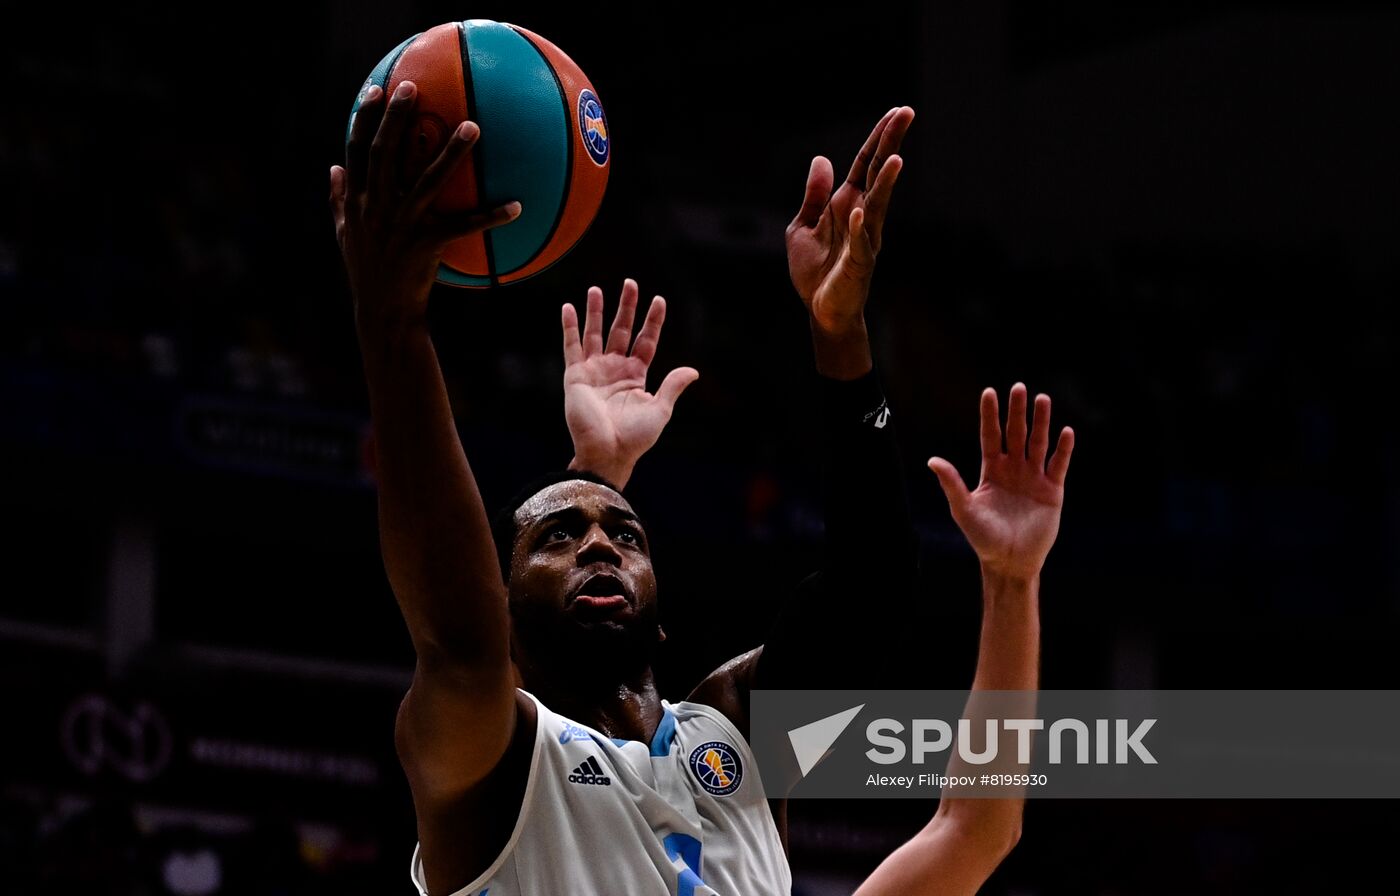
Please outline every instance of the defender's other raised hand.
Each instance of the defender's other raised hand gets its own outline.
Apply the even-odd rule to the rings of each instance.
[[[353,121],[345,167],[332,166],[330,176],[330,201],[338,239],[349,278],[358,320],[404,322],[422,320],[444,246],[456,238],[507,223],[520,214],[520,203],[512,202],[490,210],[473,210],[444,214],[432,208],[457,166],[466,158],[481,132],[474,122],[461,121],[436,159],[418,176],[404,177],[405,155],[418,90],[412,81],[403,81],[385,107],[383,89],[372,85],[366,92]]]
[[[1054,454],[1046,464],[1049,442],[1051,399],[1043,394],[1036,396],[1028,443],[1027,438],[1027,389],[1019,382],[1011,388],[1004,453],[996,390],[989,388],[982,393],[980,410],[982,461],[979,486],[970,492],[951,463],[936,456],[927,461],[948,499],[953,518],[968,539],[986,570],[1017,579],[1037,576],[1057,535],[1064,495],[1064,484],[1074,444],[1074,431],[1067,426],[1060,432]]]
[[[700,376],[693,367],[679,367],[666,375],[655,394],[646,392],[646,377],[658,343],[666,312],[665,299],[654,296],[635,344],[631,335],[638,303],[638,284],[627,278],[605,347],[603,339],[603,292],[596,286],[588,290],[585,324],[580,338],[577,313],[573,305],[565,303],[560,311],[563,329],[565,414],[576,454],[569,468],[593,471],[624,488],[638,459],[655,444],[670,418],[679,395]]]
[[[833,191],[834,173],[830,160],[818,155],[811,164],[803,204],[785,234],[791,280],[811,316],[814,337],[819,343],[818,367],[824,366],[819,344],[822,339],[848,340],[850,351],[840,352],[839,360],[827,361],[822,372],[840,379],[852,379],[871,369],[863,312],[876,260],[881,245],[883,224],[902,159],[896,153],[913,120],[914,110],[899,106],[884,114],[863,145],[843,183]]]

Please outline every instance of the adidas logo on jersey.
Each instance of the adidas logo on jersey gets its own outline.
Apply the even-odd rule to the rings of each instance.
[[[586,761],[582,763],[569,775],[567,780],[572,783],[581,784],[610,786],[611,781],[597,762],[596,757],[590,756]]]

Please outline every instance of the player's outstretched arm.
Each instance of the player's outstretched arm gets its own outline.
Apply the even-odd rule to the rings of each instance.
[[[431,207],[454,168],[467,157],[479,133],[475,123],[461,122],[437,159],[415,178],[405,178],[401,155],[417,94],[413,83],[405,82],[387,102],[380,87],[369,88],[353,122],[345,166],[331,169],[331,207],[351,289],[374,429],[381,547],[388,576],[418,654],[414,682],[400,712],[397,739],[422,817],[424,805],[467,791],[498,763],[515,729],[516,709],[509,657],[506,597],[482,500],[456,432],[445,385],[426,322],[428,296],[443,249],[453,238],[508,222],[519,214],[518,202],[481,212],[441,215]]]
[[[982,573],[984,605],[978,663],[966,714],[976,731],[990,710],[977,699],[982,691],[1034,692],[1038,686],[1039,646],[1038,598],[1041,568],[1058,532],[1066,476],[1073,447],[1073,430],[1064,427],[1048,464],[1051,398],[1037,395],[1028,441],[1026,388],[1018,383],[1011,390],[1004,451],[996,391],[985,389],[981,399],[982,468],[978,487],[970,492],[953,466],[942,458],[930,458],[929,465],[940,481],[954,519],[978,555]],[[884,861],[857,891],[857,896],[917,896],[921,894],[974,894],[1019,840],[1024,799],[974,798],[956,792],[946,793],[929,825]],[[947,775],[970,775],[987,769],[970,767],[955,753],[948,766]],[[1034,717],[1033,694],[1026,693],[1023,704],[1009,709],[1021,717]],[[995,711],[1008,712],[1004,701]]]
[[[822,452],[825,541],[821,568],[789,599],[754,664],[753,687],[848,687],[883,684],[889,651],[888,631],[875,621],[854,620],[848,610],[850,600],[877,594],[891,612],[914,597],[917,577],[917,540],[911,524],[891,413],[875,375],[864,313],[889,205],[903,163],[898,151],[915,115],[911,108],[899,107],[886,112],[869,134],[840,186],[835,186],[832,165],[824,156],[815,158],[809,171],[802,205],[785,233],[791,282],[808,313],[820,398],[818,441]]]
[[[678,396],[700,376],[693,367],[679,367],[667,373],[654,394],[646,391],[647,372],[657,349],[666,314],[666,302],[660,295],[653,298],[635,342],[632,337],[638,302],[638,285],[630,278],[624,282],[620,302],[605,343],[603,335],[603,292],[596,286],[588,290],[584,326],[580,334],[577,310],[570,302],[562,306],[565,417],[576,453],[568,468],[598,473],[620,488],[625,487],[639,458],[655,444],[672,415]]]

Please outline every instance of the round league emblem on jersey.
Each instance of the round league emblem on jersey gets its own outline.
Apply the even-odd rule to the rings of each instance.
[[[743,775],[742,766],[736,749],[726,743],[715,741],[705,743],[696,748],[689,757],[690,767],[703,788],[713,795],[722,796],[733,793],[740,785]]]
[[[577,104],[578,127],[585,146],[592,160],[599,166],[605,165],[608,160],[610,145],[606,121],[601,104],[596,95],[590,89],[585,89],[580,92]]]

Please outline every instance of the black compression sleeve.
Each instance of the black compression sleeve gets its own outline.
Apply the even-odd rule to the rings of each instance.
[[[825,536],[820,571],[804,580],[782,610],[760,657],[753,685],[766,688],[826,688],[889,685],[883,674],[893,641],[890,627],[910,617],[904,610],[914,598],[917,575],[917,543],[908,508],[894,432],[894,418],[873,371],[857,380],[847,382],[816,377],[821,403]]]
[[[824,572],[845,572],[864,577],[882,575],[877,567],[891,565],[911,569],[917,560],[917,547],[906,498],[895,437],[894,416],[873,371],[860,379],[847,382],[817,377],[822,402],[822,425],[824,444],[824,512],[826,531]]]

